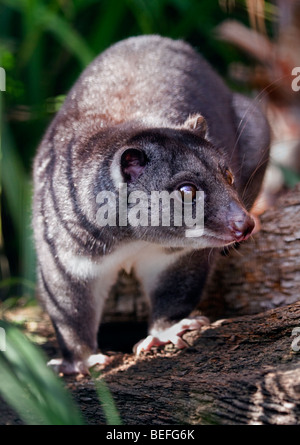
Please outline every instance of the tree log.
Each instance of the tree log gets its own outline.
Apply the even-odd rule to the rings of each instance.
[[[177,424],[298,424],[300,420],[300,354],[291,348],[293,340],[297,339],[291,336],[293,328],[300,326],[300,302],[295,304],[250,316],[245,316],[218,322],[200,332],[187,333],[184,337],[192,346],[188,349],[174,353],[165,351],[148,354],[134,361],[126,359],[118,366],[114,366],[102,374],[112,392],[124,424],[170,425]],[[84,385],[76,390],[83,395]]]

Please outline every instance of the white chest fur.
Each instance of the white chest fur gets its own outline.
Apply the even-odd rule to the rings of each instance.
[[[160,272],[177,260],[183,254],[187,253],[188,249],[185,249],[172,253],[167,252],[165,248],[160,245],[149,243],[145,241],[137,241],[121,245],[112,253],[106,255],[96,260],[91,260],[89,257],[79,256],[66,252],[61,256],[66,270],[75,278],[95,282],[95,285],[103,296],[115,282],[119,271],[123,269],[128,273],[134,268],[138,278],[142,282],[145,292],[148,293],[155,284]]]

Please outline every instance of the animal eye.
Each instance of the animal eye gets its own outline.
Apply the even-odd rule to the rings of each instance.
[[[233,185],[234,181],[234,177],[232,173],[229,169],[226,169],[224,175],[226,180],[229,185]]]
[[[181,194],[182,200],[186,202],[191,202],[195,201],[196,197],[197,188],[196,187],[194,184],[184,184],[179,187],[179,190]]]

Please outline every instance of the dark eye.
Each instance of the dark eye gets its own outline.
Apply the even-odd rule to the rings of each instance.
[[[234,181],[234,177],[232,173],[229,169],[226,169],[224,175],[226,180],[229,185],[233,185]]]
[[[182,198],[182,200],[188,202],[192,202],[196,199],[196,195],[197,189],[195,185],[191,184],[184,184],[179,187],[179,188]]]

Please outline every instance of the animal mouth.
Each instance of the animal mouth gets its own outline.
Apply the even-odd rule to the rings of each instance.
[[[250,237],[252,233],[252,228],[250,231],[250,229],[244,233],[239,233],[241,234],[236,233],[235,236],[236,239],[232,242],[240,242],[245,241]]]
[[[252,231],[246,234],[241,234],[241,236],[227,236],[223,235],[223,236],[213,233],[208,233],[205,231],[203,236],[207,237],[210,241],[212,241],[216,243],[216,247],[224,247],[237,242],[241,242],[244,241],[249,238],[252,232]]]

